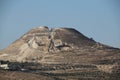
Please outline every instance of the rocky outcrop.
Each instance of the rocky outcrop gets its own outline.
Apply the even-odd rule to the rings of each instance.
[[[111,46],[111,48],[100,43],[96,42],[92,39],[88,38],[81,33],[76,30],[72,28],[57,28],[49,29],[49,28],[45,26],[42,26],[32,29],[25,34],[5,49],[3,50],[1,56],[0,54],[0,59],[3,60],[16,61],[21,62],[30,61],[44,63],[65,63],[73,63],[71,62],[79,63],[79,57],[82,62],[87,61],[86,58],[91,58],[90,62],[91,61],[95,58],[97,58],[93,56],[100,55],[100,56],[102,55],[101,52],[105,53],[105,55],[109,53],[114,53],[112,52],[116,51],[116,53],[118,53],[120,52],[119,49],[113,49]],[[83,57],[79,56],[75,56],[77,55],[87,55]],[[109,50],[114,50],[114,51],[108,52],[106,51]],[[93,57],[88,57],[91,56]],[[76,61],[74,60],[77,59]],[[99,53],[101,54],[98,54]]]
[[[18,63],[23,64],[24,62],[24,66],[23,67],[34,70],[39,74],[39,73],[44,75],[45,76],[50,76],[55,77],[55,80],[58,78],[68,80],[72,78],[74,80],[79,80],[77,79],[86,80],[105,80],[103,79],[107,80],[111,79],[111,75],[113,78],[113,80],[119,80],[120,68],[120,49],[111,47],[100,43],[95,41],[91,38],[92,39],[88,38],[81,33],[74,29],[70,28],[59,28],[47,29],[49,28],[45,26],[42,26],[32,29],[25,34],[20,38],[14,42],[9,46],[0,52],[0,60],[6,61],[10,61],[12,63]],[[30,65],[26,64],[29,63]],[[118,79],[116,78],[117,76],[118,78]],[[34,73],[33,71],[32,74]]]
[[[25,40],[29,47],[43,51],[53,52],[56,51],[64,50],[77,49],[81,46],[89,45],[93,45],[95,42],[86,37],[85,36],[74,29],[70,28],[55,28],[50,30],[46,27],[41,27],[33,29],[23,36],[23,40]]]

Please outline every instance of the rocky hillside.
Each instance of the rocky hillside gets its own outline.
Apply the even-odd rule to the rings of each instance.
[[[40,26],[40,27],[32,29],[25,34],[6,48],[0,52],[0,60],[8,61],[13,62],[28,62],[37,63],[41,65],[39,66],[34,66],[34,70],[35,69],[39,70],[34,74],[44,74],[44,76],[54,77],[54,79],[56,78],[61,80],[71,80],[69,79],[76,80],[80,80],[78,79],[87,80],[119,80],[120,68],[120,49],[108,46],[95,41],[83,35],[83,34],[72,28],[58,28],[48,29],[48,27],[44,26]]]
[[[33,58],[37,58],[36,57],[41,59],[42,56],[46,56],[46,54],[52,53],[59,52],[63,51],[76,50],[82,47],[91,47],[97,43],[91,39],[88,38],[79,32],[74,29],[70,28],[54,28],[50,30],[49,31],[48,27],[43,26],[41,27],[37,27],[39,28],[32,29],[25,34],[19,39],[17,40],[12,44],[2,51],[2,53],[6,53],[1,55],[0,54],[1,59],[3,58],[4,60],[17,61],[27,61]]]

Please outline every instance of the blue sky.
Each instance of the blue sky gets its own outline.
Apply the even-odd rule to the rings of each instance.
[[[32,28],[37,27],[43,25],[47,26],[51,28],[58,27],[69,27],[77,29],[79,31],[88,37],[92,38],[98,42],[112,46],[120,48],[120,6],[120,1],[118,0],[0,0],[0,49],[2,49],[8,46],[9,45],[25,33]]]

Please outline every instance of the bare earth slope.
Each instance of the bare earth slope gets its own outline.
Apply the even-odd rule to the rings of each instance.
[[[37,77],[38,75],[42,76],[46,78],[55,79],[70,80],[119,80],[120,68],[120,49],[107,46],[97,42],[92,39],[88,38],[81,33],[74,29],[70,28],[54,28],[50,30],[45,26],[44,26],[32,29],[25,34],[5,49],[0,52],[0,60],[23,63],[24,62],[29,62],[41,64],[33,67],[36,69],[36,71],[32,71],[28,73],[20,72],[15,71],[16,75],[22,75],[22,73],[26,75],[26,76],[32,73],[34,75],[30,76]],[[34,69],[31,66],[27,66],[27,68]],[[10,75],[9,72],[5,72],[6,75]],[[26,78],[22,80],[31,80],[27,78]],[[1,76],[4,73],[0,73]],[[38,78],[34,79],[38,80]]]

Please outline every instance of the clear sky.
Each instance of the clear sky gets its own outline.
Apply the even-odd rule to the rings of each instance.
[[[42,25],[43,25],[47,26],[51,28],[56,27],[71,27],[76,29],[88,37],[92,37],[95,41],[112,46],[120,48],[120,0],[0,0],[0,49],[2,49],[8,46],[9,45],[25,33],[32,28]]]

